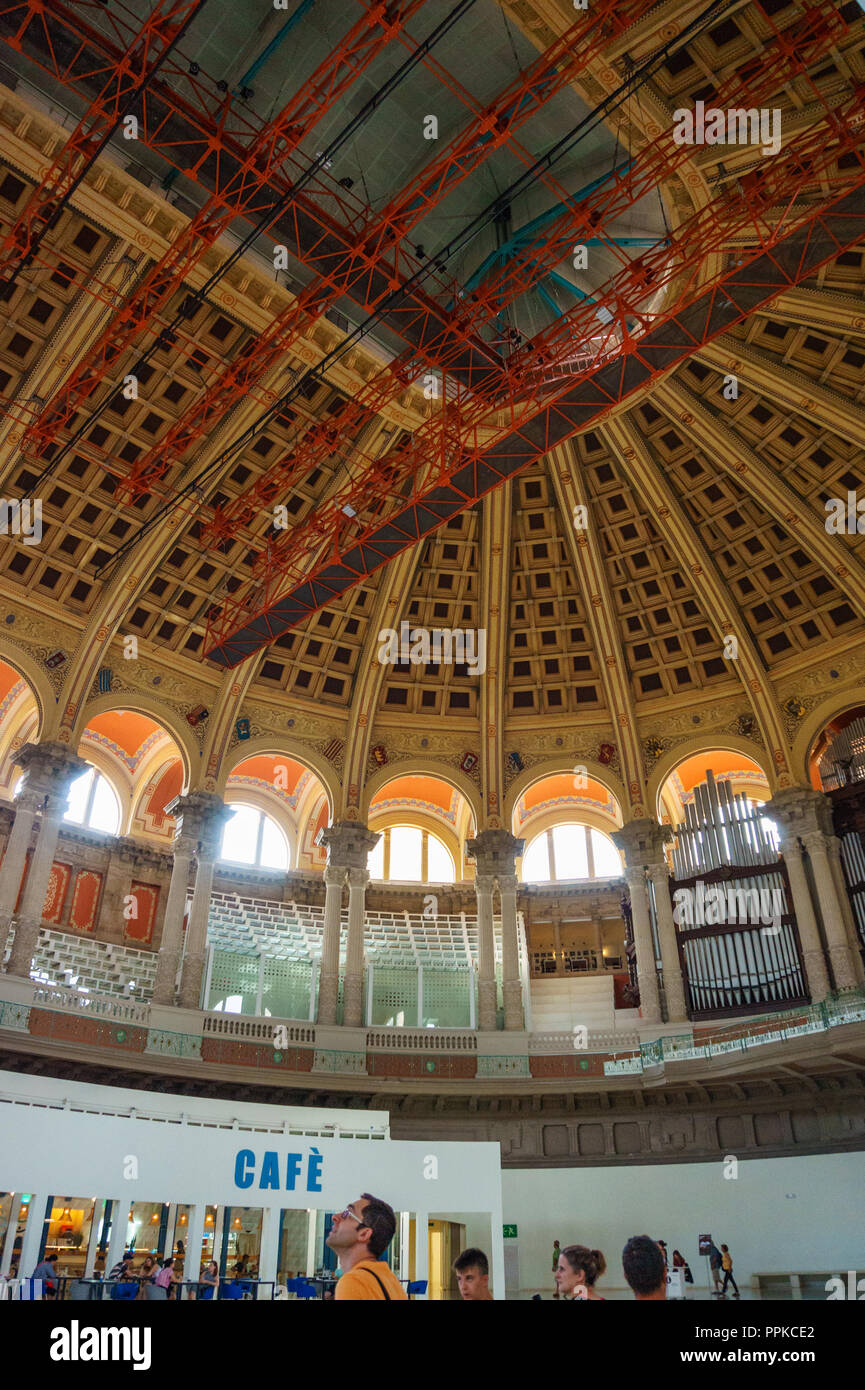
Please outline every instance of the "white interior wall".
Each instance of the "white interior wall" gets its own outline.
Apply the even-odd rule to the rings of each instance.
[[[865,1153],[740,1160],[736,1178],[724,1178],[725,1163],[532,1170],[503,1169],[503,1222],[517,1224],[522,1293],[539,1291],[549,1296],[553,1289],[551,1252],[554,1240],[602,1249],[609,1268],[599,1288],[625,1288],[620,1253],[630,1235],[646,1233],[666,1241],[669,1253],[678,1248],[690,1265],[697,1285],[707,1284],[706,1260],[697,1255],[698,1234],[707,1232],[730,1247],[737,1284],[748,1288],[751,1273],[859,1270],[865,1276]]]

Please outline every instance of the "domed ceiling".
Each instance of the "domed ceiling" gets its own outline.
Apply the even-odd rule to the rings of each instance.
[[[363,806],[362,785],[411,758],[421,773],[444,765],[485,788],[487,814],[501,813],[506,790],[533,768],[576,760],[609,772],[624,814],[650,814],[645,786],[658,760],[699,733],[752,756],[783,783],[803,778],[790,753],[802,720],[833,692],[860,689],[865,665],[865,534],[827,534],[824,501],[865,488],[865,249],[852,245],[691,351],[505,481],[487,480],[461,510],[333,594],[318,589],[311,610],[227,670],[207,624],[241,594],[253,605],[266,551],[306,530],[316,562],[339,550],[342,532],[313,529],[335,496],[362,477],[377,479],[361,517],[345,512],[348,527],[394,505],[380,460],[416,446],[442,410],[420,359],[353,429],[347,408],[405,347],[395,312],[359,335],[364,313],[352,295],[331,294],[327,310],[255,373],[240,370],[315,278],[296,254],[274,272],[281,223],[225,270],[227,250],[250,229],[238,219],[225,243],[202,251],[185,278],[87,395],[62,396],[138,284],[206,202],[212,172],[177,173],[156,139],[126,147],[116,138],[88,171],[29,264],[6,285],[0,356],[2,486],[7,497],[41,496],[44,533],[38,545],[10,535],[0,553],[3,635],[44,670],[70,728],[105,687],[154,715],[162,708],[207,753],[209,785],[217,787],[224,752],[248,737],[268,756],[285,747],[344,785],[343,806]],[[799,13],[777,1],[719,6],[701,23],[701,5],[660,4],[619,33],[609,6],[610,37],[519,131],[411,225],[402,274],[427,266],[426,293],[452,315],[478,290],[478,341],[491,348],[551,331],[576,306],[601,302],[611,274],[638,261],[647,243],[662,257],[671,235],[726,189],[746,191],[760,155],[752,146],[696,146],[605,229],[605,241],[584,275],[561,255],[496,315],[483,317],[485,277],[532,261],[520,233],[630,160],[683,108],[723,90]],[[580,18],[564,0],[477,0],[365,120],[363,109],[446,17],[444,6],[423,5],[296,146],[297,163],[322,160],[311,195],[338,220],[381,208],[421,173],[438,151]],[[14,89],[0,93],[5,159],[0,175],[2,233],[8,234],[59,139],[62,114],[83,104],[51,87],[34,37],[20,54],[3,45]],[[784,111],[785,140],[820,121],[820,103],[865,80],[865,19],[850,3],[826,52],[773,81],[770,102]],[[345,5],[319,2],[234,101],[251,130],[274,117],[346,30]],[[285,20],[268,14],[253,33],[242,11],[213,1],[178,45],[208,80],[238,84]],[[380,632],[425,628],[485,632],[484,660],[381,663]],[[742,227],[693,271],[699,285],[747,254],[755,239]],[[581,125],[585,133],[532,189],[505,196],[528,166]],[[202,398],[233,367],[235,388],[197,433],[182,434]],[[437,267],[427,263],[490,208],[496,215]],[[62,397],[70,410],[35,447],[34,434]],[[663,294],[642,300],[644,313],[664,314]],[[438,141],[421,137],[427,115],[438,116]],[[493,437],[491,407],[476,437]],[[121,388],[133,372],[138,395]]]

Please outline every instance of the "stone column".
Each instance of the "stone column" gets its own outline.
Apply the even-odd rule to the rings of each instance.
[[[827,841],[829,860],[844,921],[856,978],[860,985],[865,983],[865,966],[860,938],[848,892],[841,857],[841,842],[839,836],[831,835]]]
[[[198,792],[197,797],[208,799],[201,809],[195,884],[185,937],[179,995],[180,1007],[195,1009],[201,1008],[201,986],[206,956],[208,923],[215,862],[219,855],[225,821],[233,814],[218,796]]]
[[[326,888],[319,998],[318,1021],[324,1024],[334,1024],[337,1017],[339,979],[339,956],[342,888],[348,874],[350,886],[349,920],[344,997],[344,1021],[347,1026],[360,1026],[363,1015],[363,977],[365,888],[369,877],[367,869],[368,856],[380,837],[358,821],[343,821],[334,823],[322,832],[321,839],[327,850],[327,864],[324,875]]]
[[[349,911],[344,989],[344,1025],[354,1027],[362,1026],[363,1018],[364,925],[365,921],[365,890],[370,877],[367,868],[350,868],[348,872],[349,892]]]
[[[475,874],[475,887],[477,898],[478,942],[478,1028],[483,1031],[492,1031],[496,1029],[497,995],[495,973],[495,957],[493,923],[493,899],[494,879],[491,875]]]
[[[32,835],[37,814],[42,806],[44,798],[40,792],[30,790],[24,785],[15,801],[15,814],[0,872],[0,963],[4,954]]]
[[[52,743],[28,745],[22,751],[27,757],[28,768],[25,789],[29,790],[31,785],[45,796],[36,845],[31,862],[20,911],[16,923],[15,937],[7,968],[8,973],[28,978],[42,920],[43,908],[64,813],[67,808],[69,787],[74,780],[88,769],[88,764],[73,754],[65,745]]]
[[[661,1022],[659,987],[655,964],[645,869],[641,866],[626,868],[626,879],[629,889],[631,906],[641,1014],[644,1021],[650,1023]]]
[[[649,865],[647,871],[654,887],[658,931],[662,957],[668,1021],[672,1022],[687,1021],[687,1012],[675,925],[669,887],[670,877],[666,862]]]
[[[177,797],[166,807],[177,819],[172,870],[164,915],[152,1002],[169,1006],[175,1002],[175,983],[183,946],[183,924],[188,892],[190,869],[200,830],[200,804],[195,794],[185,797]]]
[[[496,1004],[494,949],[492,926],[492,885],[489,880],[497,880],[501,903],[502,939],[502,987],[505,1030],[521,1031],[524,1027],[522,989],[519,967],[519,948],[516,898],[517,888],[515,861],[523,852],[525,842],[503,829],[485,829],[466,845],[468,856],[476,865],[475,883],[478,901],[479,951],[479,1026],[482,1030],[495,1027]],[[483,950],[484,936],[487,930],[487,913],[489,922],[488,953]]]
[[[338,982],[342,895],[346,874],[346,868],[328,865],[324,870],[325,890],[325,902],[318,1003],[318,1022],[332,1024],[336,1022],[338,1002]]]
[[[517,908],[517,879],[515,874],[498,874],[498,883],[501,903],[502,925],[503,981],[504,1025],[506,1030],[522,1030],[524,1025],[522,991],[522,982],[520,977]]]
[[[830,859],[830,841],[834,839],[831,806],[826,797],[816,789],[798,787],[779,791],[762,809],[777,825],[782,851],[787,867],[807,976],[813,1002],[820,1002],[830,990],[825,968],[825,955],[818,931],[806,877],[801,862],[800,844],[805,846],[811,860],[816,898],[823,924],[826,946],[836,989],[844,990],[856,988],[857,974],[843,910]]]
[[[803,835],[803,842],[811,860],[815,886],[824,926],[824,930],[836,989],[840,991],[855,989],[857,983],[856,972],[847,932],[846,925],[829,857],[829,836],[820,829]]]
[[[831,989],[823,947],[821,942],[804,866],[802,850],[796,837],[785,837],[782,832],[781,839],[783,855],[789,878],[793,909],[798,927],[806,979],[813,1003],[819,1003],[830,993]],[[780,818],[776,817],[776,823],[781,832]]]
[[[658,944],[660,950],[669,1022],[685,1020],[687,1016],[675,928],[669,896],[668,871],[663,847],[673,832],[648,817],[631,821],[612,835],[614,842],[625,855],[627,880],[630,892],[634,941],[642,1017],[647,1022],[661,1022],[659,982],[655,962],[646,872],[650,872],[655,889]]]

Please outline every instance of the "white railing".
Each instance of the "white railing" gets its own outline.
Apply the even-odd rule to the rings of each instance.
[[[204,1035],[227,1037],[272,1043],[275,1047],[278,1031],[284,1030],[279,1039],[284,1045],[299,1044],[315,1045],[315,1026],[295,1021],[285,1021],[269,1017],[262,1019],[215,1012],[204,1015],[202,1029]]]
[[[150,1012],[148,1004],[122,1001],[109,996],[88,994],[62,987],[37,985],[33,992],[33,1004],[56,1009],[88,1014],[117,1021],[147,1026]]]
[[[585,1045],[575,1049],[576,1034],[573,1030],[569,1032],[532,1033],[529,1038],[529,1052],[540,1054],[560,1054],[576,1050],[583,1052],[612,1054],[619,1053],[640,1052],[640,1035],[636,1032],[588,1031]]]
[[[386,1050],[419,1051],[477,1051],[478,1042],[476,1033],[469,1029],[460,1030],[383,1028],[367,1028],[366,1037],[366,1049],[372,1051]]]

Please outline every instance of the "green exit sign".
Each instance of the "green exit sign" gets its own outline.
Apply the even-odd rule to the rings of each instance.
[[[516,1224],[503,1224],[503,1239],[516,1239],[518,1235],[518,1229]]]

